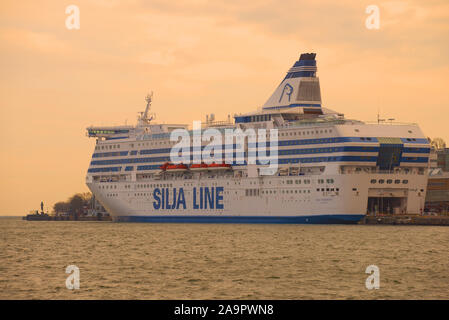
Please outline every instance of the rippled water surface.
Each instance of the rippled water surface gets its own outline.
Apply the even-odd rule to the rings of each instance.
[[[99,222],[26,221],[15,218],[0,218],[0,299],[433,299],[449,299],[449,227],[389,226],[287,225],[191,224],[138,224]],[[380,290],[365,289],[366,267],[373,264],[380,268]],[[69,264],[80,268],[80,290],[68,290],[65,285],[67,275],[64,271]]]

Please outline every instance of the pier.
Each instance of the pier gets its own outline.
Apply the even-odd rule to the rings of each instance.
[[[390,215],[373,215],[365,216],[358,224],[365,225],[409,225],[432,226],[449,226],[449,216],[440,215],[436,216],[432,215]]]
[[[34,221],[112,221],[112,220],[111,216],[107,215],[99,216],[69,216],[53,215],[43,214],[45,215],[37,214],[30,214],[28,215],[23,217],[23,220]]]

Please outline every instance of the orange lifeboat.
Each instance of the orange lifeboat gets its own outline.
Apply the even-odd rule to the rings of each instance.
[[[176,165],[172,164],[167,165],[166,170],[169,171],[173,172],[184,171],[188,170],[188,167],[185,165],[181,163]]]
[[[190,170],[195,171],[203,171],[208,169],[208,165],[202,162],[201,164],[194,164],[190,165]]]
[[[208,164],[208,168],[212,170],[227,170],[232,168],[233,167],[229,164],[221,163],[222,164],[213,163],[209,165]]]

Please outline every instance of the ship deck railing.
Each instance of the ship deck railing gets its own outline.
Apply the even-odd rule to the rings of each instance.
[[[370,124],[389,125],[413,126],[418,124],[412,123],[392,121],[384,120],[386,121],[362,121],[350,119],[338,119],[320,118],[317,119],[311,120],[310,119],[298,120],[285,123],[281,126],[286,127],[290,127],[313,126],[337,125],[347,124],[350,125]]]
[[[231,126],[235,124],[231,121],[225,120],[223,121],[210,121],[202,122],[201,124],[206,127],[211,127],[220,126],[218,127],[225,126]]]
[[[394,121],[385,120],[383,121],[364,121],[365,124],[371,124],[388,125],[397,125],[408,126],[417,125],[417,123],[400,122]]]
[[[398,169],[386,170],[367,168],[360,168],[359,170],[353,169],[348,169],[340,170],[339,173],[342,174],[390,174],[411,175],[423,175],[425,174],[425,170],[422,171],[418,170],[412,170]]]

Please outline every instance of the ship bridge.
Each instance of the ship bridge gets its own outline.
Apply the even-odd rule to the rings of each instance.
[[[130,133],[130,132],[134,130],[134,126],[92,126],[87,128],[87,133],[85,134],[89,137],[100,138],[108,139],[106,140],[117,138],[122,138],[129,137]]]

